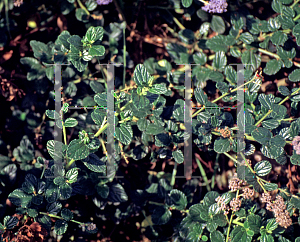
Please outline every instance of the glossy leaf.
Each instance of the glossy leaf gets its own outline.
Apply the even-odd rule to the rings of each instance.
[[[278,189],[278,185],[274,183],[266,183],[265,182],[264,187],[267,191],[273,191],[277,189]]]
[[[264,160],[259,162],[254,166],[254,170],[258,176],[265,176],[269,174],[272,169],[272,166],[269,161]]]
[[[92,57],[99,56],[103,56],[105,54],[105,50],[104,46],[100,45],[93,45],[89,50],[88,52],[90,56],[91,55]]]
[[[271,39],[270,39],[273,44],[276,45],[284,45],[284,44],[287,40],[288,38],[286,34],[280,31],[276,31],[271,37]]]
[[[227,52],[227,48],[228,48],[227,44],[225,44],[225,37],[221,35],[218,35],[214,37],[208,40],[207,39],[206,45],[208,48],[216,52],[221,51]]]
[[[296,42],[299,47],[300,45],[300,24],[299,23],[295,26],[294,26],[292,34],[293,32],[293,34],[296,38]]]
[[[69,220],[73,219],[73,214],[69,209],[65,208],[63,208],[61,212],[61,216],[64,220],[69,221]]]
[[[138,65],[137,65],[134,71],[134,82],[139,86],[144,87],[142,86],[147,86],[150,79],[150,75],[144,66],[145,65],[140,64]]]
[[[51,182],[50,186],[47,187],[45,193],[45,197],[48,203],[52,203],[56,201],[59,197],[59,187],[56,185],[52,183]]]
[[[222,17],[215,15],[213,15],[212,18],[211,22],[211,26],[212,30],[218,33],[218,34],[222,34],[224,33],[226,28],[225,29],[225,24],[222,18]]]
[[[211,191],[207,193],[206,193],[203,199],[204,203],[206,206],[210,206],[215,203],[215,199],[219,196],[219,193],[215,191]]]
[[[241,59],[243,64],[247,64],[246,69],[252,69],[253,72],[255,70],[260,66],[261,62],[261,56],[256,54],[254,54],[253,50],[248,50],[250,51],[245,51],[242,55]]]
[[[60,160],[62,159],[64,155],[63,151],[65,150],[66,146],[61,142],[54,140],[49,140],[47,143],[47,149],[51,157],[55,160]]]
[[[194,54],[193,57],[195,63],[197,64],[204,65],[207,61],[207,57],[205,53],[201,52],[198,52]]]
[[[279,85],[278,90],[281,94],[285,96],[289,96],[291,94],[288,88],[284,86],[280,86]]]
[[[73,168],[69,170],[66,174],[66,178],[68,183],[73,183],[77,181],[78,172],[78,168]]]
[[[194,37],[195,39],[194,32],[192,30],[188,29],[183,29],[178,32],[178,36],[181,41],[186,44],[193,44],[194,42]]]
[[[62,204],[59,202],[56,202],[52,203],[50,205],[50,202],[47,206],[47,212],[48,212],[55,215],[59,213],[62,207]]]
[[[250,229],[256,234],[259,233],[261,225],[261,217],[258,215],[257,215],[252,214],[247,217],[247,221]]]
[[[114,185],[110,186],[108,200],[114,202],[126,202],[128,199],[128,197],[124,189],[121,184],[112,184]]]
[[[60,186],[59,187],[60,194],[62,199],[65,200],[69,199],[71,197],[72,191],[72,187],[68,184],[66,183]]]
[[[21,206],[25,208],[26,208],[30,205],[32,198],[32,196],[27,194],[23,191],[21,189],[17,189],[8,195],[8,199],[15,205],[17,206]]]
[[[191,226],[188,234],[185,241],[190,242],[200,242],[201,240],[201,234],[203,233],[203,229],[201,224],[197,223],[192,226]]]
[[[107,95],[106,93],[102,93],[100,94],[96,94],[94,97],[95,102],[101,107],[107,107]]]
[[[256,141],[262,144],[267,144],[271,138],[272,137],[272,133],[267,129],[260,127],[258,127],[254,129],[251,133],[251,134]]]
[[[186,195],[182,192],[176,189],[173,189],[170,193],[170,197],[172,201],[172,202],[176,208],[180,210],[184,210],[186,208],[187,204],[187,199]]]
[[[220,231],[216,230],[217,231],[212,231],[214,232],[210,233],[210,239],[211,241],[220,242],[225,242],[225,238],[224,236]]]
[[[149,89],[149,92],[155,94],[165,94],[167,91],[166,84],[164,83],[160,84],[157,84],[153,85],[153,87]]]
[[[268,61],[266,67],[264,69],[264,73],[266,73],[268,75],[273,75],[277,73],[281,68],[283,64],[284,63],[280,60],[276,60],[275,59]]]
[[[300,129],[299,125],[295,122],[293,122],[290,127],[289,130],[290,137],[292,137],[292,138],[298,135],[298,134],[300,130]]]
[[[130,125],[122,124],[120,125],[122,126],[115,128],[115,133],[117,140],[119,140],[122,144],[129,145],[131,142],[133,138],[133,133],[132,129]]]
[[[83,143],[81,143],[79,139],[74,139],[69,143],[67,151],[67,156],[72,159],[77,160],[85,159],[89,154],[89,150],[87,146]]]
[[[196,205],[192,205],[189,209],[189,213],[191,217],[192,215],[193,220],[198,221],[206,221],[210,218],[208,214],[208,207],[202,204],[194,204]]]
[[[106,184],[102,184],[104,185],[97,186],[97,192],[101,197],[105,199],[106,198],[108,197],[109,193],[109,188]]]
[[[253,36],[249,33],[242,33],[239,38],[239,40],[243,41],[245,44],[250,44],[255,41],[254,40]]]
[[[262,126],[267,129],[274,129],[278,127],[279,126],[279,122],[275,119],[269,118],[271,119],[267,119],[262,122]]]
[[[293,82],[299,82],[300,80],[300,69],[298,69],[294,70],[290,75],[289,73],[289,80]]]
[[[68,223],[66,221],[62,220],[57,220],[55,223],[54,230],[55,234],[60,235],[64,234],[66,231],[68,227]]]
[[[5,228],[6,226],[6,229],[12,229],[16,226],[19,221],[17,217],[11,216],[5,216],[3,220],[3,224]]]
[[[172,152],[172,156],[174,157],[175,162],[179,164],[183,163],[184,159],[184,158],[183,154],[181,150],[177,150]]]
[[[268,26],[270,31],[274,31],[278,30],[281,26],[280,22],[279,22],[278,18],[270,18],[268,21]]]
[[[200,105],[205,105],[208,100],[208,98],[206,94],[204,92],[202,88],[196,88],[194,92],[195,97],[198,103],[202,104]]]
[[[45,112],[47,116],[48,117],[52,119],[59,119],[60,116],[59,115],[55,110],[46,110],[46,112]]]
[[[145,131],[147,127],[150,123],[150,121],[146,119],[140,119],[137,121],[137,125],[140,131]]]
[[[155,135],[160,134],[158,133],[163,133],[164,131],[164,127],[156,125],[157,124],[150,123],[147,127],[145,132],[148,134]]]
[[[274,237],[273,239],[272,235],[268,234],[262,234],[261,239],[262,242],[274,242]]]
[[[218,153],[222,153],[230,151],[231,147],[231,145],[229,139],[219,138],[214,142],[214,151]]]
[[[151,215],[152,221],[153,223],[157,225],[162,225],[167,223],[171,218],[171,211],[170,211],[164,206],[158,206],[153,212],[152,217]]]
[[[221,51],[217,52],[213,61],[213,67],[219,70],[223,70],[225,67],[227,63],[227,59],[225,54],[226,53],[222,51],[220,52]]]
[[[280,147],[284,147],[286,143],[285,139],[281,136],[279,135],[275,135],[277,136],[272,137],[270,140],[269,144],[272,146]]]
[[[64,125],[66,127],[74,127],[78,125],[78,121],[74,118],[69,118],[65,120]]]
[[[191,0],[183,0],[181,1],[183,6],[186,8],[190,7],[191,6],[193,1]]]
[[[246,242],[247,240],[247,234],[246,229],[240,226],[236,226],[238,227],[235,227],[231,233],[232,238],[232,242]]]
[[[65,184],[65,180],[64,177],[56,177],[56,179],[55,177],[53,181],[54,183],[54,184],[59,186]]]
[[[105,173],[106,171],[106,166],[104,162],[100,160],[100,159],[97,155],[92,153],[86,158],[82,160],[83,163],[88,169],[97,173]]]
[[[96,9],[97,5],[97,3],[92,0],[87,0],[89,1],[85,2],[85,4],[87,8],[88,11],[94,11],[92,10]]]
[[[300,166],[300,155],[294,154],[293,154],[290,159],[290,160],[293,165],[297,165]]]
[[[91,43],[92,44],[98,40],[102,40],[104,32],[103,29],[104,28],[100,26],[96,27],[91,26],[87,31],[83,39],[83,42],[86,42],[87,41]]]

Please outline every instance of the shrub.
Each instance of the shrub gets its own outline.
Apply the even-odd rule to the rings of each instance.
[[[91,65],[105,57],[107,51],[118,56],[118,36],[115,41],[112,36],[125,35],[126,22],[110,24],[109,31],[100,26],[89,26],[82,38],[65,30],[60,33],[55,42],[29,41],[35,57],[24,57],[19,60],[27,69],[27,81],[54,81],[54,64],[71,62],[70,66],[63,68],[63,105],[60,112],[47,108],[40,122],[29,121],[39,133],[44,122],[51,128],[55,126],[62,130],[64,142],[48,139],[46,145],[49,159],[36,155],[34,146],[28,136],[23,136],[19,146],[13,150],[14,163],[8,156],[1,156],[1,184],[6,190],[9,183],[17,186],[7,192],[9,201],[17,207],[15,216],[5,216],[0,226],[1,237],[17,227],[22,214],[23,227],[17,229],[17,241],[33,238],[44,241],[54,225],[54,233],[59,236],[66,233],[70,224],[78,224],[84,233],[95,234],[99,232],[96,223],[83,221],[69,204],[73,197],[83,196],[90,197],[96,207],[104,210],[103,214],[97,216],[105,220],[109,217],[116,223],[136,215],[143,214],[144,235],[152,241],[232,241],[300,241],[299,226],[300,196],[292,178],[291,165],[296,175],[300,161],[300,123],[298,103],[300,99],[300,73],[296,50],[300,47],[299,1],[273,0],[271,6],[275,13],[266,19],[259,19],[242,6],[242,2],[201,1],[205,6],[185,0],[180,3],[188,10],[193,10],[203,23],[198,31],[186,28],[173,16],[174,22],[181,30],[172,32],[178,42],[165,44],[170,60],[149,58],[135,66],[131,84],[126,86],[126,75],[124,67],[123,82],[119,79],[118,88],[112,93],[114,104],[108,103],[107,82],[103,79],[96,81],[92,78]],[[132,163],[145,161],[154,166],[163,161],[172,165],[171,171],[148,172],[148,183],[143,187],[126,177],[123,167]],[[193,153],[192,158],[198,166],[203,184],[193,177],[183,184],[176,176],[185,176],[183,169],[187,162],[184,152],[185,140],[192,140]],[[172,68],[175,64],[197,64],[191,68],[193,111],[191,115],[191,134],[188,129],[184,94],[188,91],[183,79],[186,67]],[[233,176],[229,179],[227,190],[215,188],[219,167],[228,168],[226,163],[232,163]],[[87,23],[96,6],[94,1],[87,1],[83,4],[78,0],[79,7],[75,10],[77,20]],[[262,90],[266,78],[272,80],[284,76],[284,80],[274,91]],[[83,82],[95,93],[82,98],[75,98],[78,90],[75,84]],[[82,107],[86,114],[72,113],[70,104]],[[108,152],[105,144],[113,135],[114,139],[112,143],[114,154]],[[237,70],[229,63],[243,63],[244,70]],[[127,63],[126,50],[123,45],[123,56],[115,57]],[[288,178],[284,177],[278,170],[287,168]],[[173,0],[174,9],[181,13],[179,3]],[[107,111],[113,105],[114,111],[113,117],[108,116]],[[47,88],[39,88],[40,94],[46,93]],[[108,80],[110,75],[99,67]],[[106,6],[110,1],[105,1],[97,4]],[[22,176],[17,179],[16,172],[22,171]],[[205,12],[225,14],[212,16]],[[87,112],[87,106],[94,108],[91,112]],[[208,164],[201,155],[211,160]],[[261,159],[255,159],[255,154],[260,154]],[[235,108],[242,105],[237,114]],[[67,132],[72,139],[67,141]],[[196,194],[203,188],[204,193]],[[24,113],[19,112],[20,120]],[[15,6],[24,6],[17,2]],[[239,83],[242,76],[243,84]],[[240,100],[241,92],[244,99]],[[199,7],[196,13],[195,6]]]

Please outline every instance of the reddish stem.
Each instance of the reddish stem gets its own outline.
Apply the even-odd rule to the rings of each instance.
[[[208,168],[210,172],[214,172],[214,171],[211,166],[211,164],[206,163],[200,156],[199,154],[195,153],[195,157],[199,159],[201,162],[203,164]]]

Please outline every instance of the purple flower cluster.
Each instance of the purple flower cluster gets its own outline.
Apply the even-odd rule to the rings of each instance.
[[[91,223],[87,225],[87,230],[90,230],[88,231],[96,229],[96,225],[92,223]]]
[[[226,0],[210,0],[210,2],[201,8],[205,11],[211,13],[222,13],[227,11],[228,4],[227,4]]]
[[[300,155],[300,136],[296,136],[296,138],[295,136],[292,142],[293,148],[296,152],[296,154]]]
[[[22,3],[23,5],[23,0],[14,0],[14,6],[16,7],[20,7],[21,5]]]
[[[97,4],[100,5],[107,5],[113,1],[114,0],[97,0]]]

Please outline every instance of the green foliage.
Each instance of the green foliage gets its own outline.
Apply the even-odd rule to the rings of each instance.
[[[141,5],[145,13],[154,8],[157,16],[163,16],[167,22],[164,42],[168,56],[161,60],[150,58],[135,66],[131,80],[127,80],[126,69],[133,67],[123,42],[129,29],[131,39],[136,30],[129,23],[128,13],[123,14],[127,2],[116,1],[117,10],[125,21],[104,26],[103,14],[98,15],[102,9],[94,0],[78,1],[69,0],[61,3],[61,16],[73,13],[81,25],[75,36],[63,29],[54,42],[44,43],[35,39],[29,42],[34,57],[21,57],[20,62],[26,71],[27,81],[32,82],[33,92],[43,95],[50,90],[46,80],[53,82],[56,63],[70,64],[62,69],[63,84],[62,93],[64,104],[59,111],[48,103],[34,108],[43,110],[44,114],[35,116],[32,112],[17,110],[13,104],[11,110],[18,121],[27,123],[26,134],[10,154],[0,156],[0,193],[7,189],[4,197],[17,207],[16,211],[29,217],[49,231],[53,228],[55,235],[60,236],[74,230],[72,224],[79,224],[87,234],[98,233],[97,225],[78,221],[82,220],[80,208],[74,209],[72,201],[78,194],[95,204],[97,221],[109,219],[116,223],[143,213],[145,219],[141,224],[145,236],[152,241],[214,241],[218,242],[279,241],[300,241],[293,233],[299,228],[300,194],[291,194],[281,179],[275,179],[277,170],[288,168],[290,173],[300,168],[300,156],[292,142],[300,135],[299,106],[300,65],[297,58],[300,44],[299,3],[291,0],[274,0],[269,3],[271,12],[266,20],[255,17],[257,3],[228,2],[228,13],[210,14],[201,9],[203,4],[213,4],[204,1],[174,0],[159,8]],[[114,103],[108,103],[107,79],[109,74],[99,63],[105,58],[112,62],[123,62],[123,83],[119,77],[115,78]],[[186,69],[177,67],[173,72],[174,64],[186,64],[197,63],[191,67],[193,115],[191,124],[192,132],[188,132],[185,94],[190,92],[185,85]],[[194,158],[199,166],[201,179],[191,179],[183,183],[175,175],[185,175],[186,157],[190,157],[192,175],[196,174]],[[280,208],[272,210],[276,203],[267,203],[266,209],[258,198],[268,191],[281,196]],[[15,228],[19,221],[15,216],[5,216],[0,226],[0,235]],[[235,169],[237,177],[229,185],[230,191],[224,190],[229,172],[221,171],[228,164]],[[38,133],[42,134],[47,149],[38,151],[33,142],[34,132],[38,143]],[[0,23],[0,43],[3,47],[7,39],[4,27],[10,26],[3,19]],[[63,142],[48,138],[55,126],[63,132]],[[185,157],[186,142],[191,140],[192,153]],[[238,114],[225,105],[244,106]],[[113,105],[114,117],[108,117],[107,109]],[[146,174],[142,167],[151,163],[153,167]],[[30,101],[24,100],[21,107],[32,107]],[[269,90],[263,76],[276,88]],[[295,179],[293,173],[288,182],[290,190]],[[246,67],[243,71],[231,63],[240,63]],[[46,101],[53,101],[55,93],[51,92]],[[252,190],[257,196],[248,195],[245,188]],[[188,28],[183,27],[192,16],[192,22]],[[285,220],[277,214],[282,207]],[[80,106],[82,110],[73,112],[74,106]],[[177,20],[179,14],[184,14],[184,20]],[[94,106],[94,111],[82,106]],[[263,157],[257,161],[256,152]],[[134,166],[137,174],[130,174]],[[80,28],[86,30],[80,37]],[[162,164],[163,171],[157,171]],[[252,11],[246,9],[253,5]],[[10,11],[16,15],[12,6]]]
[[[3,218],[3,224],[0,223],[0,234],[4,233],[6,229],[12,229],[16,226],[19,221],[17,217],[7,216]]]
[[[104,46],[97,44],[102,40],[103,36],[103,27],[90,27],[87,31],[85,36],[81,39],[78,35],[72,35],[67,31],[63,31],[58,37],[52,50],[49,45],[34,40],[30,42],[30,44],[33,50],[35,59],[33,58],[25,57],[21,59],[21,63],[28,66],[29,70],[30,70],[27,75],[28,80],[39,79],[46,75],[46,70],[39,62],[50,64],[66,62],[67,60],[71,62],[78,71],[83,72],[87,66],[88,61],[97,56],[103,56],[105,52]],[[81,12],[76,12],[76,17],[82,18]],[[47,75],[50,81],[54,76]]]

